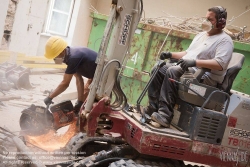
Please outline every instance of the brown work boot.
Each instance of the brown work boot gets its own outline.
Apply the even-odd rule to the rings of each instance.
[[[155,112],[157,112],[157,109],[156,109],[151,106],[147,106],[147,107],[143,109],[143,112],[149,116],[149,117]]]
[[[151,115],[151,119],[153,120],[162,126],[168,128],[170,127],[170,122],[162,115],[157,112],[155,112]]]

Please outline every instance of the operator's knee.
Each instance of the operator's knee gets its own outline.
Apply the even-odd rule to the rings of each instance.
[[[173,78],[174,79],[179,78],[183,75],[184,71],[180,68],[182,67],[176,66],[172,66],[168,68],[166,74],[167,74],[169,78]]]
[[[167,63],[159,69],[158,73],[162,74],[160,75],[165,75],[168,68],[172,66],[172,64],[171,63]],[[157,64],[155,64],[151,71],[150,75],[152,75],[157,68]]]
[[[151,76],[156,70],[157,68],[156,64],[152,69],[150,73]]]

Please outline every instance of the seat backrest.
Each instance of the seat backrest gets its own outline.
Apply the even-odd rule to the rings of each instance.
[[[245,58],[243,54],[233,52],[232,57],[228,66],[227,71],[227,72],[221,85],[220,88],[224,91],[228,93],[230,93],[231,88],[234,80],[236,77],[238,73],[241,69],[243,65],[244,61]]]

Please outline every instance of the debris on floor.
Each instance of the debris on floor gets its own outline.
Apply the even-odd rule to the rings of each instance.
[[[6,62],[0,64],[0,86],[2,91],[8,91],[12,88],[17,89],[30,89],[32,88],[32,84],[31,86],[29,76],[30,74],[30,69],[23,66]]]
[[[52,164],[56,160],[68,158],[68,155],[64,157],[56,155],[49,155],[55,150],[60,150],[76,132],[76,122],[70,125],[60,129],[57,131],[51,130],[42,136],[28,136],[21,132],[19,122],[22,111],[33,104],[40,106],[45,106],[43,99],[44,100],[52,90],[56,88],[61,81],[63,76],[63,70],[45,69],[32,69],[29,74],[29,83],[33,86],[29,89],[22,87],[18,89],[17,87],[12,87],[7,90],[0,90],[0,115],[1,113],[0,122],[0,161],[4,162],[3,166],[4,167],[22,167],[29,163],[32,164],[38,164],[35,166],[44,166],[44,164]],[[55,104],[65,100],[76,100],[77,96],[75,82],[74,78],[73,78],[68,89],[54,100]],[[27,155],[21,154],[22,149]]]

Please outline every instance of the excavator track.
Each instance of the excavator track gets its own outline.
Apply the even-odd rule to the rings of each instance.
[[[186,165],[182,162],[184,161],[180,161],[169,159],[164,160],[160,162],[153,161],[144,159],[140,159],[132,160],[131,159],[127,160],[122,159],[118,161],[116,161],[111,163],[108,167],[205,167],[203,166],[199,166],[195,165],[193,166],[189,164],[190,165]]]
[[[167,159],[156,157],[152,157],[145,155],[135,155],[133,159],[127,159],[125,158],[114,162],[110,161],[109,160],[110,164],[105,163],[105,166],[114,167],[203,167],[205,166],[189,165],[191,164],[185,165],[183,161],[171,159]],[[87,145],[91,144],[91,142],[96,141],[101,141],[116,145],[119,145],[123,143],[123,141],[117,140],[112,138],[104,137],[90,137],[90,138],[86,136],[86,133],[79,133],[79,134],[73,137],[68,143],[65,148],[68,151],[72,152],[87,151],[86,153],[90,156],[90,155],[94,155],[96,153],[91,153],[86,150],[82,150],[83,147]],[[90,146],[93,150],[95,146],[100,149],[99,150],[100,152],[101,147],[104,148],[100,145],[95,144]],[[112,148],[108,147],[104,150],[109,150]],[[115,158],[119,158],[119,156]]]

